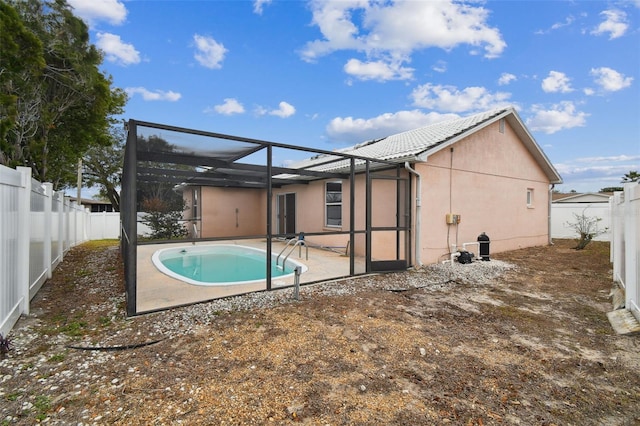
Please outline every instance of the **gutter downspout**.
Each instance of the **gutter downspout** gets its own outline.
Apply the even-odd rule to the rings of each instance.
[[[552,211],[552,202],[553,196],[552,198],[553,191],[555,187],[555,184],[551,184],[550,188],[549,189],[548,212],[548,242],[549,246],[554,244],[552,238],[552,217],[551,219]]]
[[[421,229],[421,175],[415,170],[411,168],[408,160],[405,164],[405,169],[410,173],[416,176],[416,210],[415,233],[415,254],[416,264],[419,266],[423,266],[421,259],[420,241]]]

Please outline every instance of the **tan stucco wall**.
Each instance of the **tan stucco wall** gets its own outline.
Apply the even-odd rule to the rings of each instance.
[[[343,222],[341,227],[325,227],[325,185],[325,181],[318,181],[312,182],[307,185],[294,185],[279,189],[274,189],[273,231],[278,233],[276,203],[278,194],[296,193],[296,232],[315,233],[349,231],[349,208],[350,186],[348,180],[331,179],[330,181],[340,181],[342,185],[342,218]],[[325,235],[321,236],[306,236],[310,244],[331,247],[346,247],[350,235]]]
[[[277,225],[276,203],[278,194],[296,193],[296,232],[314,233],[327,232],[346,232],[350,231],[349,217],[350,213],[350,184],[348,179],[342,180],[334,179],[325,181],[318,181],[305,185],[295,185],[273,190],[274,198],[273,231],[278,232]],[[385,226],[389,227],[396,226],[395,181],[374,179],[372,210],[372,220],[373,226]],[[342,227],[325,227],[325,185],[327,181],[342,181]],[[375,232],[372,237],[373,242],[372,253],[373,259],[395,259],[395,232]],[[355,188],[355,231],[365,231],[366,195],[365,174],[356,175]],[[349,240],[349,234],[337,235],[308,236],[307,238],[311,244],[334,247],[346,247]],[[365,237],[357,237],[354,246],[355,253],[360,256],[365,254]],[[396,170],[377,172],[375,173],[396,176]],[[404,246],[401,244],[401,255],[404,255]],[[406,173],[403,169],[402,176],[406,177]]]
[[[549,181],[540,169],[534,159],[507,124],[504,134],[499,132],[498,122],[455,144],[452,153],[449,147],[445,148],[428,158],[426,163],[418,163],[415,167],[422,176],[422,210],[421,259],[425,264],[445,260],[449,251],[447,245],[458,243],[473,242],[481,232],[486,232],[491,240],[490,250],[494,253],[548,243],[548,198]],[[461,222],[458,227],[446,224],[445,217],[447,213],[461,214]],[[527,206],[527,189],[533,189],[533,206]]]
[[[499,132],[498,122],[453,145],[453,152],[447,147],[428,157],[426,162],[412,165],[422,175],[420,257],[425,264],[447,260],[450,244],[474,242],[482,231],[491,237],[491,253],[548,243],[548,211],[549,181],[534,159],[506,122],[504,134]],[[252,236],[266,233],[266,195],[264,191],[247,189],[206,188],[202,189],[202,237]],[[314,233],[336,231],[349,231],[349,180],[343,180],[342,227],[325,227],[325,181],[312,182],[307,185],[295,185],[273,189],[272,216],[272,231],[277,233],[277,194],[296,193],[296,232]],[[395,198],[391,191],[396,182],[376,180],[373,192],[373,226],[395,226],[396,214]],[[391,232],[373,234],[373,259],[395,259],[395,234]],[[355,230],[365,229],[365,175],[356,175],[355,192]],[[309,243],[335,247],[346,247],[350,235],[307,236]],[[445,218],[447,213],[460,214],[462,220],[458,226],[446,225]],[[361,256],[364,252],[364,236],[359,234],[356,238],[355,253]],[[533,190],[533,205],[527,206],[527,189]],[[415,228],[415,192],[411,197],[413,224]],[[238,226],[236,226],[236,209],[238,209]],[[401,243],[401,252],[404,257],[404,248]],[[412,240],[411,251],[416,248]],[[396,174],[395,170],[384,173]],[[411,257],[415,263],[415,253]]]
[[[305,185],[293,185],[273,190],[273,231],[278,233],[277,223],[278,222],[276,205],[277,201],[277,195],[282,194],[294,193],[296,196],[296,232],[322,232],[326,230],[336,230],[336,228],[324,228],[324,187],[325,181],[316,181]],[[343,196],[343,201],[345,196],[345,190],[348,194],[348,181],[336,180],[342,182]]]
[[[266,212],[264,191],[257,189],[244,189],[224,188],[202,187],[201,198],[202,211],[201,234],[202,238],[249,236],[262,235],[266,233]]]

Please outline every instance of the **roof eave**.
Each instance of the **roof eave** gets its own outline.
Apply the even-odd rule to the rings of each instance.
[[[503,112],[449,139],[427,149],[417,154],[416,157],[426,162],[429,156],[449,147],[472,134],[490,125],[503,118],[507,120],[516,133],[523,142],[528,151],[532,154],[537,163],[540,165],[548,179],[550,184],[562,184],[563,180],[555,168],[541,149],[522,121],[513,107],[508,107]]]
[[[543,169],[549,180],[550,184],[562,184],[563,181],[560,175],[544,152],[526,127],[515,109],[511,108],[506,115],[505,113],[504,116],[523,142],[525,146]]]
[[[470,135],[488,126],[498,120],[506,116],[513,111],[513,107],[508,107],[503,112],[480,123],[456,135],[451,138],[434,145],[419,153],[416,155],[426,160],[429,156],[447,148]]]

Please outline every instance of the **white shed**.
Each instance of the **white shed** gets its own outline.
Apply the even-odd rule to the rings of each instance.
[[[568,224],[576,222],[576,215],[580,216],[583,214],[588,217],[594,217],[602,219],[598,224],[598,229],[601,230],[607,229],[607,231],[594,238],[594,240],[601,241],[610,241],[611,217],[609,201],[612,194],[608,193],[572,193],[570,194],[553,194],[554,198],[551,208],[551,234],[552,238],[565,239],[576,238],[580,237],[575,230]]]

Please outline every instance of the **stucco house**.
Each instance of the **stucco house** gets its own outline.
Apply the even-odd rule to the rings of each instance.
[[[354,179],[345,179],[343,173],[349,170],[349,160],[340,159],[331,154],[317,155],[289,166],[290,172],[272,176],[293,183],[274,186],[271,195],[263,188],[187,185],[183,187],[184,198],[189,207],[187,219],[193,219],[193,233],[199,238],[219,238],[227,236],[272,234],[291,237],[304,233],[309,244],[348,250],[380,262],[375,270],[396,269],[446,260],[465,243],[475,242],[482,231],[489,236],[491,253],[547,244],[550,239],[550,203],[553,186],[563,182],[560,176],[513,108],[507,107],[435,124],[367,142],[335,152],[356,157],[351,163]],[[336,173],[337,178],[321,178],[295,181],[296,171]],[[269,195],[275,213],[265,222]],[[373,167],[364,162],[363,158],[385,161]],[[371,229],[372,232],[352,234],[353,229]]]
[[[295,277],[278,278],[274,272],[284,271],[284,262],[277,264],[286,244],[303,238],[305,247],[317,250],[303,260],[306,272],[297,275],[303,284],[380,271],[400,270],[415,266],[449,260],[462,248],[478,254],[477,237],[484,232],[490,240],[490,253],[548,244],[550,237],[551,195],[554,185],[563,181],[513,108],[507,107],[430,125],[336,151],[329,151],[134,120],[128,120],[123,174],[121,224],[128,315],[293,284]],[[260,250],[262,275],[255,281],[235,277],[221,284],[216,273],[210,280],[189,278],[213,266],[233,263],[226,260],[233,245]],[[185,236],[145,236],[139,214],[163,208],[178,215],[176,220],[189,234]],[[171,252],[182,270],[175,275],[168,274],[163,255]],[[213,249],[227,250],[215,262],[198,254],[202,250]],[[233,265],[245,257],[236,254]],[[304,158],[291,164],[291,158]]]

